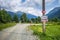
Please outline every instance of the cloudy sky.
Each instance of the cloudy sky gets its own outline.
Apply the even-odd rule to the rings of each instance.
[[[20,11],[27,13],[29,13],[37,16],[41,16],[43,14],[41,13],[42,7],[42,0],[0,0],[0,7],[7,9],[6,10],[15,12]],[[59,6],[60,2],[60,0],[45,0],[46,4],[46,13],[47,13],[54,8]]]

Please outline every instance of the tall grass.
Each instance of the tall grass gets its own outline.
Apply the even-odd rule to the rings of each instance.
[[[29,28],[33,31],[33,34],[38,36],[40,40],[60,40],[60,25],[54,24],[50,25],[46,25],[46,30],[45,34],[46,34],[45,36],[42,32],[42,26],[41,25],[37,26],[34,25]]]
[[[16,23],[5,23],[7,24],[0,23],[0,31],[1,31],[6,28],[14,26]]]

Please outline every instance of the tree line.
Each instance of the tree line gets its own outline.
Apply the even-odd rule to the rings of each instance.
[[[23,13],[23,14],[20,18],[21,23],[40,23],[41,18],[40,17],[28,19],[26,13]]]
[[[49,19],[49,22],[60,22],[60,19],[58,17],[54,17],[54,18]]]
[[[13,16],[13,19],[9,13],[8,15],[8,12],[3,9],[4,10],[0,10],[0,23],[5,23],[12,22],[16,21],[14,22],[18,22],[18,18],[16,14]]]
[[[40,19],[42,19],[40,17],[28,19],[26,13],[24,13],[20,16],[20,20],[18,17],[16,14],[16,12],[13,17],[4,9],[2,10],[0,10],[0,23],[4,23],[13,22],[19,23],[17,22],[26,23],[32,23],[30,22],[35,23],[40,23]]]
[[[6,10],[2,9],[4,10],[0,10],[0,23],[4,23],[13,22],[19,23],[17,22],[26,23],[40,23],[41,22],[41,18],[39,16],[35,18],[28,19],[26,13],[24,13],[20,16],[20,20],[16,14],[14,14],[13,18]],[[60,19],[59,19],[56,17],[52,19],[49,19],[49,22],[59,22],[60,20]]]

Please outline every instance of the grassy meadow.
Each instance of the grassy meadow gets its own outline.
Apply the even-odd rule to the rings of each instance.
[[[42,25],[37,25],[39,26],[33,25],[29,27],[33,32],[34,35],[37,35],[40,40],[60,40],[60,24],[59,26],[60,23],[49,23],[46,25],[46,29],[45,36],[42,32]],[[50,24],[51,24],[51,25],[50,26]]]

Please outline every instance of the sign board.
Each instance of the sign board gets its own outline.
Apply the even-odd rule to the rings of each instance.
[[[41,22],[47,22],[48,21],[48,17],[46,16],[42,16],[41,18]]]

